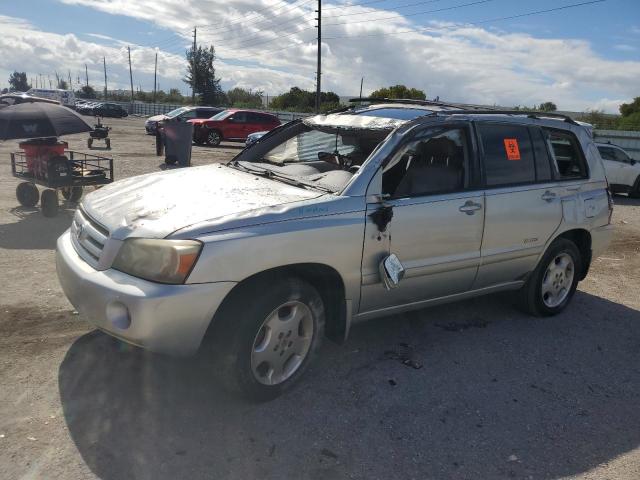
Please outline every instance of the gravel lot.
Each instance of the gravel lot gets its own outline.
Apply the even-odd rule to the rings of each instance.
[[[179,360],[153,355],[121,344],[94,330],[75,314],[57,284],[54,261],[55,240],[70,224],[73,208],[65,208],[57,218],[44,218],[37,209],[20,208],[13,194],[18,181],[11,177],[8,152],[17,149],[17,142],[0,143],[0,351],[0,478],[207,479],[295,478],[438,479],[562,478],[638,480],[640,470],[640,201],[617,196],[615,240],[604,256],[596,261],[569,309],[556,318],[532,319],[515,310],[508,295],[497,295],[357,325],[344,347],[326,342],[320,358],[297,389],[269,404],[253,405],[228,396],[211,383],[209,367],[202,357]],[[142,119],[109,120],[117,178],[160,170],[163,162],[154,155],[154,137],[144,135]],[[193,164],[203,164],[230,159],[240,146],[228,144],[221,148],[194,147]],[[423,368],[406,367],[390,353],[409,349]],[[67,137],[73,149],[86,151],[86,134]]]

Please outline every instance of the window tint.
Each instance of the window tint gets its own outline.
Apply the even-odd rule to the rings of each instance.
[[[196,118],[196,110],[189,110],[189,111],[182,113],[180,116],[181,119],[192,119]]]
[[[233,123],[246,123],[247,121],[247,113],[245,112],[236,112],[232,115],[233,119]]]
[[[528,128],[523,126],[495,124],[479,124],[478,129],[484,153],[484,166],[487,186],[497,186],[532,182],[536,181],[533,150]]]
[[[614,148],[614,155],[616,160],[620,162],[629,162],[630,160],[629,156],[622,150],[617,148]]]
[[[197,118],[209,118],[214,115],[216,114],[215,110],[205,109],[198,109],[197,112]]]
[[[442,127],[425,131],[418,135],[416,139],[407,144],[395,155],[384,169],[383,174],[383,192],[397,198],[421,196],[432,194],[459,191],[468,186],[469,170],[469,143],[466,130],[459,128]]]
[[[539,128],[530,128],[530,132],[533,144],[535,160],[536,180],[542,182],[552,180],[551,161],[543,133]]]
[[[614,151],[614,149],[610,147],[598,147],[599,152],[601,156],[601,158],[605,160],[616,161],[616,157]]]
[[[556,172],[555,172],[559,179],[585,178],[587,175],[586,163],[579,145],[574,136],[570,133],[551,129],[545,129],[547,140]]]

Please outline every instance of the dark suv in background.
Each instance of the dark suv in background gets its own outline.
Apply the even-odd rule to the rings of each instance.
[[[194,142],[198,144],[202,144],[206,143],[213,146],[219,145],[221,141],[225,140],[230,141],[245,141],[248,135],[257,132],[270,130],[280,125],[280,121],[277,116],[268,113],[250,110],[232,109],[228,109],[206,120],[189,120],[194,126]]]
[[[97,105],[91,109],[91,114],[95,116],[111,117],[122,118],[128,116],[128,112],[120,105],[113,103],[102,103]]]

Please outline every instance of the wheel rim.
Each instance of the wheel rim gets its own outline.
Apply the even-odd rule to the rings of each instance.
[[[298,301],[293,301],[282,304],[269,314],[260,327],[252,344],[251,359],[251,367],[256,380],[265,385],[277,385],[287,380],[299,369],[309,352],[313,337],[313,316],[308,306]]]
[[[573,258],[568,253],[562,253],[555,256],[548,265],[542,280],[542,286],[541,291],[542,299],[545,305],[550,308],[558,307],[568,296],[572,287],[575,270]]]
[[[210,132],[208,136],[208,139],[209,143],[215,144],[219,143],[220,139],[220,137],[218,133],[214,132]]]

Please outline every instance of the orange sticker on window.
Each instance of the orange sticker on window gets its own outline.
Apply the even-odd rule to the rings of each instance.
[[[508,160],[521,160],[518,142],[517,139],[504,139],[504,144],[507,155]]]

